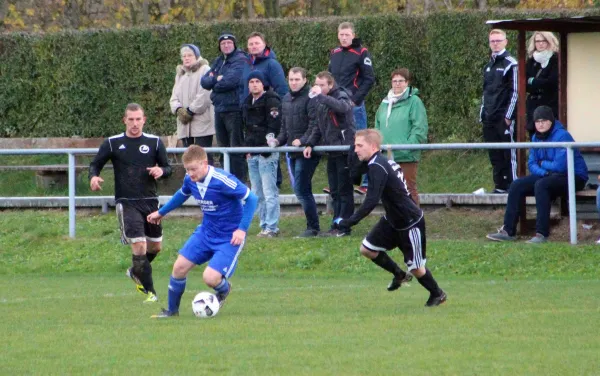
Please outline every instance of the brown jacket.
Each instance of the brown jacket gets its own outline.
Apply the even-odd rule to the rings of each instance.
[[[200,80],[205,73],[210,69],[208,62],[204,59],[200,58],[197,62],[188,69],[184,68],[181,64],[177,66],[176,71],[175,83],[173,87],[170,103],[171,111],[174,115],[179,107],[188,108],[194,113],[192,121],[184,125],[177,119],[177,137],[180,139],[190,137],[195,137],[215,135],[214,120],[214,112],[210,97],[210,91],[202,88],[200,84]]]

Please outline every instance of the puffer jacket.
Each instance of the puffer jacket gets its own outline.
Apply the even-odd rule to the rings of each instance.
[[[353,103],[350,98],[350,93],[345,89],[335,85],[327,95],[319,94],[311,100],[309,104],[310,134],[306,142],[306,146],[326,145],[330,146],[339,145],[350,145],[354,142],[355,128],[353,113]],[[329,155],[333,155],[346,154],[346,152],[328,152]]]
[[[532,175],[544,176],[548,173],[552,173],[567,174],[567,153],[565,148],[532,148],[529,153],[528,166]],[[549,131],[549,136],[541,141],[536,134],[532,138],[532,142],[574,142],[573,138],[567,130],[566,131],[560,122],[556,119],[553,126]],[[578,149],[574,149],[574,161],[575,175],[586,181],[588,180],[588,171],[587,166],[583,157]]]
[[[253,102],[253,97],[250,93],[244,101],[242,110],[245,132],[244,145],[250,147],[267,146],[266,135],[270,133],[276,135],[279,133],[281,124],[281,101],[278,95],[273,90],[269,89],[259,98]],[[267,157],[272,153],[261,153],[262,156]]]
[[[228,55],[221,55],[212,62],[209,71],[201,78],[201,86],[207,90],[212,90],[211,99],[217,113],[225,112],[240,111],[241,107],[240,98],[243,88],[240,78],[244,71],[245,67],[249,62],[248,57],[243,51],[236,49]],[[221,80],[217,81],[218,76],[223,76]]]
[[[214,112],[210,97],[210,91],[203,89],[200,85],[200,80],[209,69],[208,61],[201,58],[188,69],[182,65],[178,65],[176,69],[175,83],[172,90],[172,95],[170,99],[170,108],[172,113],[176,114],[177,109],[181,107],[188,109],[194,113],[191,123],[183,124],[177,118],[177,136],[179,139],[191,137],[199,137],[213,135],[215,134],[214,119]]]
[[[404,94],[397,102],[393,104],[388,118],[388,108],[390,104],[387,97],[382,101],[376,114],[375,128],[381,132],[384,144],[419,144],[427,142],[428,126],[427,114],[424,106],[421,100],[418,96],[419,90],[416,88],[408,87]],[[394,161],[399,162],[419,162],[422,150],[393,150]]]
[[[266,81],[264,85],[272,88],[282,99],[289,91],[287,81],[282,66],[277,60],[275,52],[268,47],[266,47],[261,56],[249,56],[249,64],[244,65],[244,72],[242,77],[243,87],[244,85],[242,102],[249,93],[248,84],[248,76],[253,71],[259,70],[264,74]]]

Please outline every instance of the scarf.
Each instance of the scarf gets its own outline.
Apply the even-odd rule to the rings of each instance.
[[[390,89],[387,96],[388,103],[386,119],[386,128],[388,127],[388,123],[392,108],[395,103],[404,98],[405,94],[406,94],[409,87],[407,87],[403,92],[397,95],[394,94],[393,89]]]
[[[547,50],[543,50],[545,51],[534,51],[533,53],[533,57],[535,61],[541,64],[542,69],[546,67],[548,65],[549,61],[553,54],[553,51]]]

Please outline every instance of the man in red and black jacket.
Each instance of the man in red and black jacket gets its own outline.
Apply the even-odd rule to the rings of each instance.
[[[340,45],[331,51],[328,70],[333,76],[337,84],[347,90],[351,93],[351,99],[354,105],[353,112],[356,130],[367,129],[367,115],[364,102],[367,95],[375,83],[375,77],[372,62],[372,58],[366,47],[362,46],[360,41],[355,35],[353,23],[348,22],[342,22],[338,28],[338,37]],[[360,193],[365,193],[368,182],[365,175],[362,183]]]

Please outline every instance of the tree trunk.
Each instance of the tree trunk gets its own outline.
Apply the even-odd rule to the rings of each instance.
[[[242,0],[235,0],[233,5],[232,16],[235,19],[242,19],[244,15],[244,1]]]
[[[147,25],[150,23],[149,14],[149,0],[143,0],[142,5],[142,19],[144,24]]]
[[[248,19],[253,19],[256,17],[255,8],[254,10],[253,0],[247,0],[246,4],[247,16]]]
[[[487,1],[485,0],[476,0],[476,3],[479,10],[487,10]]]
[[[321,1],[319,0],[310,0],[310,7],[308,11],[309,16],[311,16],[313,17],[321,15],[322,17],[321,10]]]

